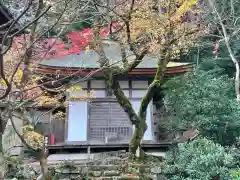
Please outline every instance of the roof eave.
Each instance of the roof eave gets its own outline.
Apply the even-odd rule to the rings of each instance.
[[[98,69],[96,68],[92,69],[88,68],[89,69],[83,69],[80,71],[79,72],[79,68],[59,68],[39,66],[36,70],[35,72],[41,74],[50,74],[67,75],[72,74],[81,75],[85,76],[83,75],[90,73],[91,71],[95,71]],[[127,74],[130,75],[151,75],[153,76],[156,72],[156,68],[136,68]],[[172,74],[176,74],[183,73],[187,72],[193,68],[194,67],[191,65],[179,67],[172,68],[174,67],[168,68],[166,73],[167,75]],[[100,71],[94,73],[93,76],[102,76],[102,72]]]

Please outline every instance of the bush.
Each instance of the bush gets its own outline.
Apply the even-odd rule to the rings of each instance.
[[[233,80],[226,76],[222,75],[222,71],[219,69],[213,69],[215,70],[207,71],[197,70],[181,77],[175,78],[165,83],[165,88],[168,88],[165,92],[165,100],[167,109],[170,116],[169,115],[170,128],[173,130],[179,131],[190,127],[198,129],[202,135],[209,138],[222,145],[232,145],[240,135],[240,104],[236,100]]]
[[[221,145],[217,144],[210,140],[204,138],[200,139],[197,139],[191,142],[187,143],[179,144],[177,148],[168,152],[165,159],[163,167],[163,174],[165,174],[166,178],[172,180],[211,180],[213,179],[228,180],[232,179],[232,174],[231,172],[236,165],[234,161],[234,155],[224,149]]]

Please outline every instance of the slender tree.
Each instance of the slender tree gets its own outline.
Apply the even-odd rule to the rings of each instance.
[[[16,32],[12,33],[13,28],[15,28],[15,27],[19,21],[27,12],[31,7],[33,5],[33,1],[29,1],[25,6],[23,10],[15,19],[4,24],[1,27],[5,32],[0,45],[0,74],[2,81],[4,84],[5,88],[2,90],[0,99],[2,103],[6,104],[5,102],[9,99],[9,95],[12,89],[13,84],[12,83],[14,79],[14,75],[15,75],[19,66],[20,65],[14,67],[12,75],[8,78],[5,73],[6,67],[4,66],[5,56],[4,56],[9,50],[12,46],[13,38],[20,33],[24,31],[29,27],[31,26],[35,26],[35,25],[40,18],[50,9],[50,6],[45,9],[40,13],[41,8],[41,1],[39,1],[39,5],[38,9],[39,13],[27,24],[16,31]],[[6,109],[1,113],[0,126],[0,157],[0,179],[3,179],[4,175],[5,165],[4,160],[3,145],[2,143],[4,131],[6,127],[6,125],[8,121],[8,110]],[[34,29],[32,32],[34,33]]]
[[[126,112],[130,120],[135,127],[134,134],[130,144],[130,151],[135,155],[138,148],[139,149],[143,136],[147,128],[146,119],[147,107],[152,100],[156,90],[162,85],[166,67],[170,59],[177,58],[180,52],[180,49],[185,50],[193,43],[195,38],[201,34],[201,28],[198,24],[197,7],[197,2],[194,0],[185,0],[181,1],[169,0],[157,0],[137,1],[131,0],[122,2],[113,7],[101,5],[96,2],[96,6],[105,9],[104,14],[108,14],[107,18],[98,17],[95,21],[93,33],[94,35],[92,42],[90,40],[90,48],[92,48],[99,54],[100,60],[99,59],[100,65],[103,70],[107,83],[108,88],[113,90],[113,92],[120,104]],[[153,56],[157,57],[157,70],[153,80],[142,99],[138,112],[135,112],[129,100],[124,94],[116,77],[117,74],[127,74],[137,67],[147,55]],[[122,57],[121,65],[108,67],[111,64],[104,51],[104,47],[107,43],[100,35],[100,30],[104,24],[109,24],[110,32],[110,39],[111,43],[118,47]],[[116,21],[116,20],[120,21],[122,25],[120,30],[114,31],[111,28],[112,21]],[[129,57],[126,52],[126,48],[133,52],[133,56]]]
[[[72,0],[64,0],[54,4],[54,1],[50,2],[51,1],[46,2],[42,0],[29,0],[31,1],[18,2],[18,1],[6,4],[10,11],[13,15],[13,19],[6,23],[0,26],[0,30],[4,33],[0,46],[0,72],[1,80],[0,103],[2,107],[0,117],[0,179],[4,179],[5,167],[3,141],[3,137],[8,121],[10,120],[14,130],[24,145],[26,147],[34,152],[36,157],[40,162],[42,171],[43,179],[48,179],[48,172],[46,166],[46,158],[44,150],[43,151],[42,135],[37,133],[30,128],[31,131],[29,131],[38,136],[38,141],[37,146],[32,144],[32,142],[25,138],[31,137],[31,133],[27,132],[29,128],[25,128],[23,132],[16,126],[14,119],[17,115],[18,119],[31,127],[32,123],[31,118],[25,116],[29,109],[29,105],[33,100],[37,105],[50,100],[45,94],[45,91],[41,89],[44,85],[52,81],[45,82],[41,84],[37,83],[40,77],[34,73],[37,62],[41,61],[45,57],[45,53],[40,55],[37,50],[42,43],[42,38],[52,30],[55,30],[59,33],[54,37],[56,38],[66,31],[68,25],[61,25],[62,22],[66,22],[66,18],[65,14],[69,5],[71,5]],[[39,92],[36,96],[31,97],[30,95],[32,91]],[[61,95],[51,99],[51,102],[56,102]],[[20,6],[13,6],[17,3],[24,3]],[[84,10],[85,7],[77,9],[79,12]],[[49,51],[55,42],[48,47],[48,51]],[[65,86],[61,88],[64,89],[69,88],[69,86]],[[15,7],[21,8],[17,11]],[[59,10],[57,15],[55,9]],[[60,9],[58,4],[62,5]],[[49,19],[52,21],[45,21]],[[17,30],[12,30],[17,28]]]
[[[201,6],[206,10],[202,12],[202,19],[205,24],[210,27],[210,36],[213,36],[217,38],[215,49],[214,48],[215,57],[218,58],[217,54],[220,54],[219,50],[220,48],[220,44],[224,44],[224,48],[226,49],[231,60],[235,68],[235,88],[236,98],[238,102],[240,99],[240,88],[239,81],[240,72],[238,59],[239,49],[239,41],[238,39],[240,34],[239,21],[239,17],[240,13],[239,8],[239,1],[232,0],[232,1],[207,0],[209,1],[203,1]]]

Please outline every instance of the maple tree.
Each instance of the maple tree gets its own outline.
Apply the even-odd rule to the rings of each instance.
[[[45,149],[43,149],[43,135],[38,133],[33,129],[31,117],[25,115],[29,112],[29,104],[35,102],[35,105],[41,105],[50,101],[55,103],[52,109],[53,111],[59,103],[58,100],[62,96],[60,95],[49,99],[45,90],[43,90],[38,82],[41,77],[35,74],[35,68],[38,62],[39,57],[45,57],[36,51],[42,42],[41,40],[44,35],[58,24],[63,15],[64,11],[62,11],[52,24],[48,24],[47,29],[42,29],[40,20],[52,7],[52,5],[45,6],[43,0],[31,0],[25,2],[23,9],[20,10],[14,19],[0,26],[1,30],[4,34],[0,43],[0,70],[1,82],[0,101],[3,108],[0,115],[0,179],[4,178],[5,169],[3,137],[7,124],[9,121],[17,135],[25,147],[32,151],[39,162],[41,166],[41,172],[44,180],[49,178]],[[22,18],[34,8],[36,4],[36,8],[34,14],[26,24],[24,22],[22,27],[12,34],[12,29],[17,23],[21,24]],[[20,129],[23,127],[18,127],[16,120],[28,125]],[[34,94],[28,93],[34,90]],[[34,109],[34,104],[30,106]],[[69,1],[64,1],[62,2],[66,3]],[[21,37],[17,35],[22,34]]]
[[[7,109],[12,113],[8,115],[14,130],[26,148],[30,150],[39,161],[42,169],[42,174],[45,179],[49,178],[48,173],[46,156],[43,142],[44,138],[42,134],[36,131],[34,125],[31,121],[31,117],[27,117],[23,114],[28,114],[29,107],[28,103],[34,102],[34,106],[42,106],[51,105],[52,107],[50,111],[53,111],[63,104],[58,101],[63,98],[64,91],[77,91],[82,89],[78,86],[72,85],[65,86],[64,83],[56,95],[49,95],[48,91],[43,88],[44,84],[48,83],[52,83],[52,79],[42,82],[39,81],[46,76],[44,75],[39,75],[35,73],[35,69],[40,61],[44,59],[49,59],[61,57],[74,53],[78,53],[85,49],[89,42],[85,40],[91,39],[91,29],[87,29],[82,32],[74,32],[69,34],[69,39],[72,38],[72,42],[71,47],[65,42],[58,38],[53,38],[45,39],[47,38],[32,39],[33,33],[24,34],[13,38],[12,46],[4,56],[4,72],[7,78],[1,80],[1,85],[5,91],[7,85],[11,82],[11,89],[8,95],[12,99],[7,102],[13,104],[14,109]],[[18,119],[22,121],[27,125],[23,127],[23,131],[16,126],[14,119],[16,111],[21,114]],[[73,99],[89,100],[90,98],[94,98],[95,94],[91,91],[90,93],[79,96],[70,97]],[[61,112],[57,112],[53,117],[63,118],[65,115]],[[88,35],[88,37],[80,38],[83,33]],[[105,36],[106,32],[103,30],[101,35]],[[27,68],[27,77],[24,73]],[[13,103],[17,100],[17,105]]]
[[[21,77],[23,73],[20,71],[18,69],[20,63],[18,62],[11,61],[11,58],[7,59],[6,58],[10,53],[10,49],[12,45],[12,41],[15,36],[26,29],[32,25],[31,36],[35,33],[37,21],[41,18],[42,15],[47,12],[48,8],[44,11],[42,11],[41,0],[39,0],[39,6],[37,10],[36,18],[27,25],[22,28],[18,29],[13,35],[12,30],[16,25],[21,18],[32,6],[32,1],[29,1],[24,8],[23,12],[13,20],[9,21],[2,25],[1,24],[1,29],[4,34],[0,46],[0,68],[1,66],[0,72],[1,80],[3,84],[1,89],[0,98],[2,104],[4,108],[1,113],[0,120],[0,179],[4,179],[5,169],[4,153],[3,142],[3,135],[6,129],[7,124],[10,118],[11,119],[15,109],[19,109],[14,106],[14,99],[13,97],[17,94],[12,91],[14,85],[19,86],[19,77]],[[17,53],[11,52],[15,55]],[[40,11],[42,13],[40,16]],[[17,77],[14,75],[18,75]]]
[[[87,28],[81,31],[73,31],[70,33],[66,34],[67,39],[67,43],[60,38],[42,38],[34,44],[32,49],[33,53],[32,57],[35,61],[40,62],[41,60],[48,59],[61,58],[68,55],[75,54],[79,53],[88,49],[89,43],[89,42],[93,41],[93,29],[89,28]],[[27,42],[30,37],[30,34],[23,34],[23,35],[15,37],[13,46],[15,50],[20,51],[22,51],[28,42]],[[104,27],[106,28],[102,28],[100,32],[100,36],[104,39],[105,39],[109,36],[110,32],[109,27]],[[120,23],[116,22],[112,24],[113,32],[120,28],[121,27]]]
[[[117,31],[117,33],[110,33],[111,41],[115,41],[121,51],[122,61],[122,66],[114,66],[109,67],[110,63],[105,55],[104,48],[106,42],[103,39],[100,34],[100,30],[105,19],[98,18],[95,23],[94,30],[95,41],[90,46],[100,55],[100,65],[103,70],[107,83],[108,88],[112,90],[118,101],[125,111],[133,125],[135,125],[134,133],[130,145],[130,150],[134,155],[140,147],[143,136],[147,128],[146,119],[147,107],[152,100],[154,95],[159,89],[161,87],[168,62],[172,59],[179,57],[181,51],[187,52],[188,47],[192,45],[198,36],[204,33],[204,27],[199,26],[197,0],[149,0],[139,1],[129,0],[113,9],[105,6],[106,10],[105,12],[110,14],[111,18],[116,17],[122,24],[121,30]],[[142,99],[138,112],[135,112],[129,100],[124,94],[120,86],[116,77],[116,74],[126,74],[139,65],[146,55],[154,56],[158,58],[157,65],[157,70],[153,80]],[[135,59],[129,58],[126,54],[125,50],[126,48],[130,49],[135,57]]]
[[[13,73],[12,88],[9,94],[11,98],[8,102],[12,104],[13,109],[9,109],[5,112],[9,112],[8,118],[10,119],[12,125],[15,132],[18,136],[25,147],[33,153],[35,157],[39,160],[42,168],[42,173],[46,179],[48,175],[46,156],[44,146],[44,136],[40,133],[36,131],[34,121],[33,123],[31,117],[26,116],[29,110],[29,103],[33,103],[32,108],[49,105],[52,107],[49,111],[53,111],[63,104],[59,102],[63,97],[64,92],[69,91],[75,91],[82,90],[77,86],[67,86],[63,85],[58,94],[52,95],[42,88],[42,84],[52,82],[52,80],[46,81],[39,83],[39,79],[45,77],[37,75],[34,71],[38,61],[34,55],[31,56],[33,62],[28,66],[29,70],[28,76],[28,80],[23,83],[22,78],[24,73],[22,64],[18,65],[21,60],[21,54],[24,54],[24,50],[19,47],[14,46],[4,56],[5,64],[14,69],[5,66],[5,73],[7,77],[11,77]],[[21,115],[17,115],[18,121],[22,121],[27,125],[23,127],[23,130],[15,124],[14,119],[16,113]],[[84,100],[88,100],[89,96],[94,97],[94,95],[91,91],[89,94],[82,95],[81,97],[71,97],[74,98]],[[2,87],[6,86],[6,82],[2,79],[1,85]],[[62,118],[63,114],[59,112],[55,115]],[[37,61],[34,63],[35,59]],[[13,72],[16,71],[16,73]]]

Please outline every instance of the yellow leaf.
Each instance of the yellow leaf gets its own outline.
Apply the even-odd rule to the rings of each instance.
[[[188,65],[190,64],[188,63],[174,62],[173,62],[169,62],[167,65],[168,69],[170,67],[176,67]]]
[[[196,5],[197,1],[198,0],[187,0],[183,2],[181,6],[177,9],[175,16],[172,18],[175,20],[181,18],[181,16],[185,14],[187,12],[191,10],[192,6]]]
[[[4,85],[6,85],[6,81],[3,79],[2,78],[1,83]]]
[[[166,13],[162,14],[160,14],[159,17],[165,19],[163,18],[168,18],[168,14]]]
[[[131,35],[132,39],[132,40],[136,40],[137,36],[137,34],[134,30],[134,33],[133,31]]]
[[[73,86],[69,88],[68,87],[67,92],[76,91],[82,91],[82,88],[79,86]]]
[[[23,70],[22,69],[18,69],[17,74],[18,76],[22,77],[23,73]]]

